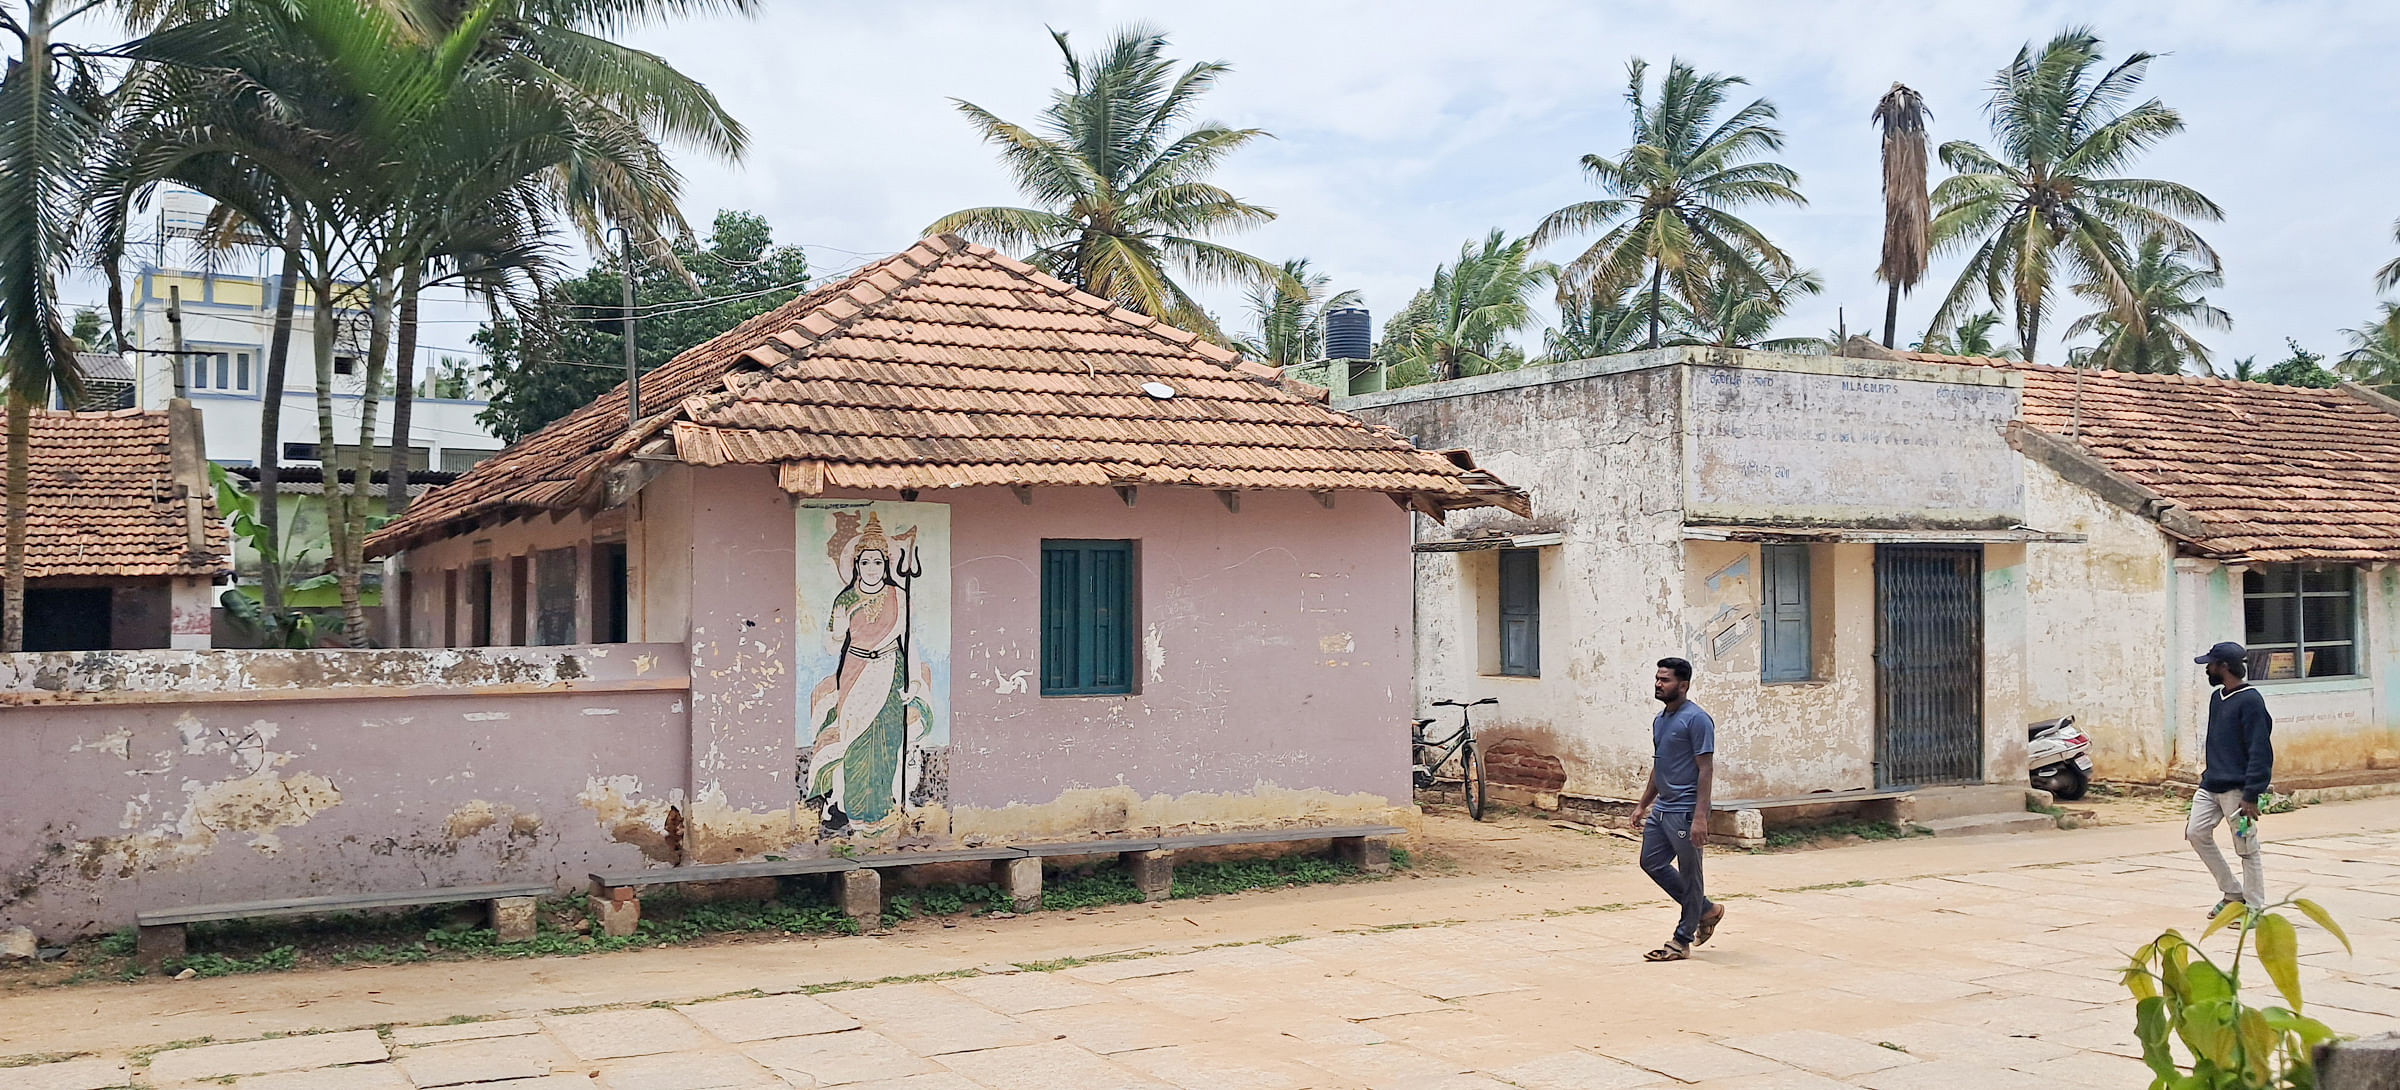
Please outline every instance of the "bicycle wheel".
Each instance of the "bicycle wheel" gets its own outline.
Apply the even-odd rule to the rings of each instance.
[[[1484,763],[1480,748],[1470,739],[1465,744],[1460,754],[1463,777],[1462,789],[1471,820],[1482,821],[1486,803],[1486,787]]]

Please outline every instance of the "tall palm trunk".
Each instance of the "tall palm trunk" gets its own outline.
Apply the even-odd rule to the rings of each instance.
[[[316,400],[318,427],[318,459],[322,472],[326,523],[336,571],[340,573],[350,554],[348,537],[353,493],[341,479],[338,436],[334,408],[334,358],[338,318],[334,279],[326,269],[325,255],[320,253],[311,285],[314,305],[313,344],[315,350]]]
[[[399,294],[393,382],[394,397],[392,446],[387,472],[385,514],[396,518],[406,507],[410,465],[409,456],[415,382],[414,361],[418,336],[418,307],[421,284],[421,266],[413,262],[404,271]]]
[[[1661,293],[1663,281],[1663,263],[1654,262],[1654,269],[1649,290],[1648,309],[1648,348],[1653,349],[1660,347],[1661,329]]]
[[[261,583],[263,609],[268,617],[278,617],[283,607],[284,577],[279,515],[280,421],[302,256],[297,238],[288,236],[284,244],[274,322],[263,378],[258,510],[266,541],[276,545],[273,563],[262,564]],[[287,224],[287,231],[296,231],[296,226]]]
[[[14,652],[22,649],[26,590],[25,568],[30,494],[30,400],[20,391],[12,388],[7,395],[7,499],[5,604],[5,631],[0,633],[0,650]]]
[[[1895,281],[1889,285],[1887,293],[1887,306],[1882,340],[1886,348],[1892,348],[1896,339],[1896,321],[1897,307],[1901,293],[1901,284]]]
[[[336,572],[344,618],[345,645],[354,648],[370,647],[362,595],[366,512],[363,497],[370,491],[376,415],[390,342],[392,318],[392,284],[387,275],[379,271],[368,279],[370,340],[365,365],[365,383],[360,405],[359,440],[351,457],[349,494],[351,498],[344,511],[346,526]]]

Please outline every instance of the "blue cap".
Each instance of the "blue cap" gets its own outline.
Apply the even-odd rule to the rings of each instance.
[[[2219,642],[2202,655],[2193,660],[2195,664],[2221,663],[2234,664],[2246,662],[2247,654],[2243,646],[2233,641]]]

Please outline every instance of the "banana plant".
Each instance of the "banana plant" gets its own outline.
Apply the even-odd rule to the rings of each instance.
[[[316,646],[317,636],[315,618],[298,608],[266,606],[237,587],[229,587],[219,600],[232,620],[258,637],[262,646],[304,650]],[[282,581],[283,544],[277,540],[277,531],[259,518],[257,497],[237,487],[222,467],[211,462],[209,469],[219,512],[227,518],[230,529],[256,552],[268,579]],[[312,590],[332,583],[336,577],[326,573],[291,585],[290,591]]]
[[[2314,1050],[2339,1035],[2324,1023],[2305,1014],[2299,976],[2297,935],[2291,920],[2276,909],[2296,909],[2350,950],[2350,941],[2332,917],[2314,901],[2294,897],[2254,911],[2237,902],[2222,909],[2199,938],[2202,943],[2222,929],[2237,927],[2235,949],[2227,965],[2221,967],[2194,943],[2172,928],[2132,955],[2121,981],[2136,998],[2136,1034],[2153,1077],[2150,1090],[2315,1090]],[[2253,1006],[2241,998],[2241,970],[2245,954],[2256,960],[2288,1006]]]

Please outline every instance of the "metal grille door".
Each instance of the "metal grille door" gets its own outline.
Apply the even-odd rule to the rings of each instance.
[[[1981,550],[1977,547],[1877,546],[1875,563],[1877,592],[1877,784],[1884,787],[1979,781],[1983,778]]]

